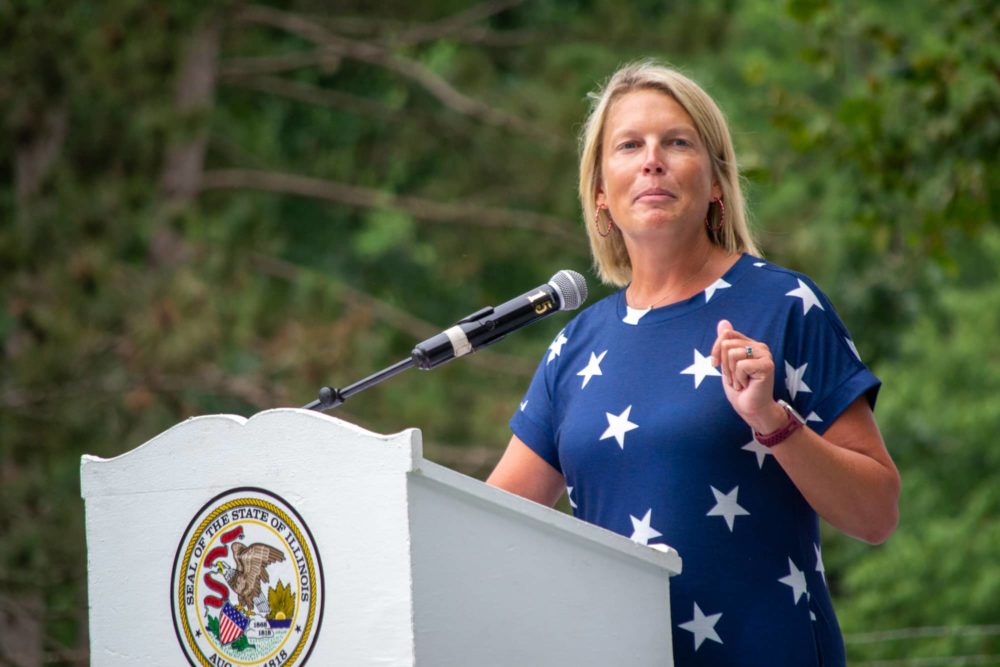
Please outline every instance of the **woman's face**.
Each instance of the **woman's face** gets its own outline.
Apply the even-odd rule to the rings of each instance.
[[[694,225],[702,225],[710,202],[722,192],[713,181],[710,157],[689,114],[670,95],[654,90],[640,90],[623,95],[609,109],[604,130],[601,167],[601,182],[596,204],[607,206],[616,224],[629,241],[670,230],[676,232]]]

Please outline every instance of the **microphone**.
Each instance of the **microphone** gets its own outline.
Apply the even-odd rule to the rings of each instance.
[[[583,275],[571,270],[560,270],[547,283],[496,307],[486,307],[461,320],[454,326],[418,344],[412,351],[410,356],[377,373],[341,389],[326,386],[321,388],[318,399],[302,407],[310,410],[325,411],[339,406],[349,397],[399,373],[415,365],[420,369],[429,370],[454,358],[463,356],[502,339],[509,333],[560,310],[575,310],[587,299],[587,286]]]
[[[546,283],[496,307],[486,307],[457,322],[454,326],[418,344],[411,353],[411,359],[420,369],[429,370],[454,358],[466,355],[482,347],[499,341],[509,333],[550,315],[558,310],[575,310],[587,299],[587,287],[585,279],[580,273],[570,270],[560,270]]]

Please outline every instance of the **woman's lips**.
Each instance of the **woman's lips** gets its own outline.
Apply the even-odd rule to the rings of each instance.
[[[676,199],[676,196],[671,191],[661,188],[650,188],[640,192],[633,201],[637,201],[641,199],[661,199],[659,200],[668,199]]]

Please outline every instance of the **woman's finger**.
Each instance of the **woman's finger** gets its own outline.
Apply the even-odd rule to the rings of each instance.
[[[773,372],[773,360],[769,357],[766,358],[742,359],[736,362],[732,376],[734,389],[741,391],[750,385],[752,380],[762,381],[766,380]]]
[[[718,322],[717,327],[717,337],[714,343],[710,354],[713,366],[719,366],[722,360],[722,342],[733,329],[731,323],[727,320],[723,319]]]
[[[748,384],[751,375],[756,376],[761,369],[772,367],[770,351],[766,344],[743,337],[738,339],[734,338],[723,341],[721,345],[724,369],[723,373],[731,378],[730,385],[740,390]],[[764,361],[768,362],[763,367],[758,363],[750,363]]]

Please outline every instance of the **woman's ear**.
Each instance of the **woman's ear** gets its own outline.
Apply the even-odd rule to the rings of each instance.
[[[712,197],[712,201],[714,201],[722,198],[723,194],[722,188],[717,181],[713,181],[713,184],[711,190]]]

